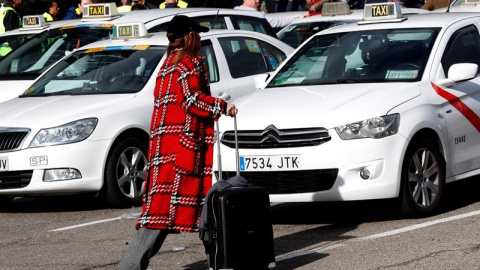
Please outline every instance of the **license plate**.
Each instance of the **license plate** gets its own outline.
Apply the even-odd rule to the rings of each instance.
[[[0,157],[0,171],[7,171],[9,170],[9,166],[8,159],[7,157]]]
[[[241,156],[239,161],[240,165],[240,171],[282,171],[301,170],[301,155],[278,155],[262,156],[258,156]]]

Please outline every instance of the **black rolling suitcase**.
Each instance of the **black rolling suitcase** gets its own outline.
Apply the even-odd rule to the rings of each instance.
[[[207,196],[205,209],[208,217],[205,223],[207,237],[203,238],[206,248],[210,269],[217,270],[229,269],[236,270],[263,270],[276,268],[275,261],[273,232],[270,214],[270,207],[269,194],[264,188],[247,186],[247,181],[239,175],[238,155],[238,141],[236,147],[237,176],[217,182],[212,188]],[[222,176],[219,136],[217,137],[218,149],[218,174]],[[236,118],[235,123],[235,139],[236,137]],[[217,134],[218,135],[218,122],[217,124]]]

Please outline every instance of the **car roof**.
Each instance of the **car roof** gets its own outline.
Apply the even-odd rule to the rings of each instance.
[[[169,42],[166,36],[166,32],[156,32],[154,33],[150,33],[148,38],[135,39],[131,39],[127,41],[121,40],[113,40],[111,39],[94,42],[82,47],[78,50],[82,50],[102,47],[121,46],[146,45],[154,45],[167,46]],[[266,34],[244,30],[238,30],[216,29],[212,29],[206,33],[200,33],[201,37],[206,37],[222,35],[226,35],[251,36],[264,37],[265,39],[274,40],[278,40]],[[279,39],[278,42],[283,43]],[[285,46],[289,47],[286,43]]]
[[[450,8],[446,7],[433,10],[432,12],[437,13],[443,13],[447,12],[448,9],[450,13],[451,12],[479,12],[480,10],[480,5],[476,4],[462,4],[458,5],[451,5]]]
[[[2,33],[0,36],[24,35],[37,34],[50,29],[59,28],[63,26],[71,24],[71,20],[62,20],[64,21],[59,21],[47,22],[47,23],[46,27],[42,28],[19,28]]]
[[[311,16],[292,22],[292,24],[301,24],[315,22],[342,21],[346,21],[350,20],[355,21],[361,20],[363,17],[364,9],[354,9],[348,14],[344,14],[332,16],[317,15]],[[430,13],[430,11],[422,9],[414,8],[401,8],[402,14],[419,14]]]
[[[470,18],[480,18],[480,13],[430,13],[425,14],[419,14],[407,17],[408,19],[401,22],[383,22],[364,24],[352,23],[325,30],[316,34],[316,35],[343,32],[359,31],[363,30],[384,29],[409,28],[436,28],[440,27],[443,28],[447,27],[452,24],[452,23]]]
[[[40,29],[30,29],[20,28],[5,32],[1,36],[13,35],[36,34],[47,30],[60,28],[66,26],[93,24],[113,24],[127,22],[143,22],[148,26],[147,24],[166,17],[182,14],[194,17],[220,14],[223,15],[238,15],[261,18],[265,18],[264,14],[260,12],[217,8],[184,8],[180,9],[159,9],[141,10],[122,13],[112,19],[92,20],[84,19],[79,19],[67,20],[48,22],[46,28]]]

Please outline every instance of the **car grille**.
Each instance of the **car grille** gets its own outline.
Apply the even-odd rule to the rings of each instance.
[[[0,128],[0,152],[5,151],[16,150],[20,148],[21,144],[26,137],[30,130],[26,129],[15,129],[11,128],[5,129]]]
[[[238,141],[238,148],[279,148],[294,147],[313,146],[321,144],[330,140],[331,138],[328,131],[324,128],[313,128],[291,129],[286,129],[278,130],[275,126],[271,125],[264,130],[241,130],[237,131]],[[225,131],[221,139],[221,142],[228,147],[235,148],[235,142],[234,131]]]
[[[338,169],[324,169],[322,170],[285,171],[277,172],[241,172],[240,175],[246,178],[251,186],[259,186],[264,188],[271,194],[283,194],[302,193],[322,191],[332,189],[338,174]],[[222,174],[222,179],[226,179],[235,176],[236,172],[224,171]],[[214,173],[218,176],[218,172]]]
[[[14,171],[0,172],[0,189],[5,189],[22,188],[27,186],[30,182],[33,174],[33,170],[29,170],[25,171]]]

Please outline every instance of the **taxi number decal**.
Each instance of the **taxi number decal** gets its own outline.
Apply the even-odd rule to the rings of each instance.
[[[444,98],[463,115],[477,130],[479,133],[480,131],[480,117],[470,108],[457,97],[454,95],[444,90],[438,86],[433,83],[432,84],[432,85],[437,94]]]
[[[105,11],[104,6],[90,6],[89,9],[89,14],[92,15],[105,15]]]
[[[37,17],[29,17],[25,18],[26,25],[31,26],[39,25],[40,23],[39,18]]]
[[[376,5],[372,6],[372,15],[373,17],[388,16],[390,15],[389,9],[390,5]]]
[[[457,137],[454,139],[455,143],[456,144],[465,143],[466,141],[466,137],[467,136],[463,135],[459,137]]]

